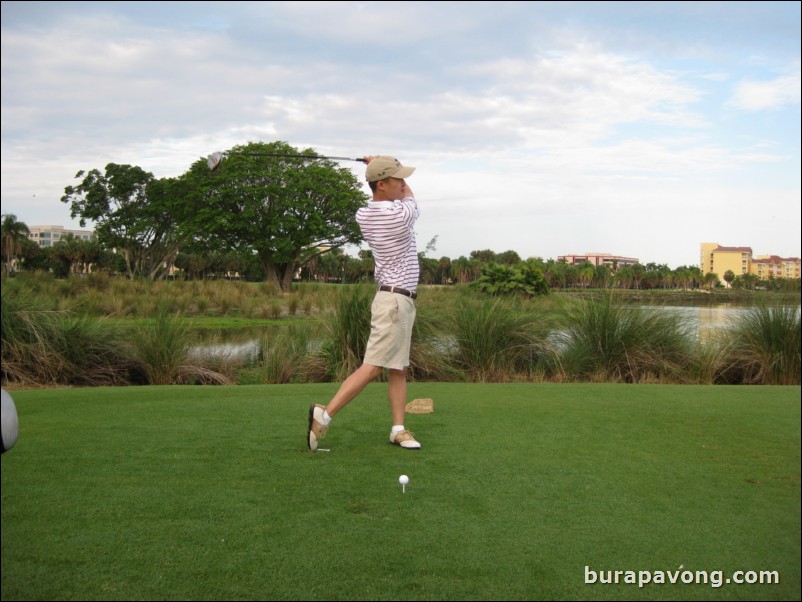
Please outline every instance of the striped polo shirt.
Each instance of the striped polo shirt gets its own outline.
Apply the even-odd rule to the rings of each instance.
[[[419,213],[415,198],[407,197],[402,200],[386,201],[370,201],[367,207],[360,208],[356,214],[356,219],[372,251],[375,264],[375,279],[378,285],[396,286],[411,291],[416,291],[419,277],[419,262],[417,252],[414,225]]]

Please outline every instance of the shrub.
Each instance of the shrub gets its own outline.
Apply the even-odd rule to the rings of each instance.
[[[724,333],[722,347],[722,355],[719,381],[729,383],[791,385],[800,385],[800,331],[800,312],[798,307],[781,306],[777,307],[756,306],[750,309],[743,318]]]
[[[471,380],[484,382],[513,380],[531,375],[542,361],[547,347],[548,320],[538,318],[517,308],[509,301],[499,299],[491,303],[463,298],[456,305],[451,324],[455,346],[454,360],[457,367],[465,371]]]
[[[410,365],[408,371],[408,378],[412,380],[423,380],[446,381],[463,380],[463,374],[454,367],[453,359],[454,349],[453,336],[446,330],[447,322],[447,317],[450,313],[450,306],[438,303],[438,299],[432,300],[418,298],[416,309],[416,317],[413,327],[410,355]]]
[[[176,314],[172,314],[162,305],[157,311],[154,319],[137,328],[133,344],[133,355],[144,377],[146,384],[230,384],[229,379],[224,375],[204,366],[202,360],[193,360],[189,355],[191,339],[190,332],[191,323]]]
[[[21,384],[93,386],[127,384],[131,361],[122,342],[124,338],[120,330],[93,318],[75,317],[68,311],[52,311],[41,298],[35,298],[22,291],[11,291],[5,285],[2,290],[2,328],[2,369],[4,381],[13,381]]]
[[[326,314],[323,322],[325,339],[319,351],[320,359],[329,378],[336,381],[343,380],[361,365],[370,331],[371,305],[375,290],[374,286],[364,285],[342,286],[339,291],[334,309]]]
[[[263,382],[270,384],[280,384],[294,382],[302,382],[308,379],[307,368],[309,364],[310,350],[314,342],[312,338],[312,329],[307,325],[300,325],[292,324],[285,328],[272,330],[264,334],[261,341],[261,361]]]
[[[557,336],[561,350],[558,359],[561,371],[570,378],[594,381],[633,382],[676,381],[693,356],[693,339],[687,326],[683,325],[678,316],[659,312],[649,312],[637,307],[621,305],[613,293],[599,300],[585,302],[569,313],[566,329]]]
[[[541,270],[528,262],[522,262],[516,266],[499,265],[492,263],[483,268],[480,277],[471,285],[476,289],[491,295],[522,295],[530,297],[549,294],[549,288]]]

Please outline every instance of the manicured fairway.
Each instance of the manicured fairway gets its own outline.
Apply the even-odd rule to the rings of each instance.
[[[800,596],[800,387],[411,383],[409,398],[433,397],[435,413],[408,416],[407,425],[424,445],[420,452],[403,451],[388,444],[389,416],[384,385],[376,383],[337,416],[321,446],[332,451],[313,454],[304,446],[308,404],[327,402],[337,385],[142,387],[11,391],[21,420],[18,445],[2,456],[2,599],[142,600],[339,599],[384,600],[639,599],[798,600]],[[625,584],[626,577],[643,580],[647,573],[654,582],[662,571],[666,583]],[[735,579],[759,577],[780,583],[735,584]],[[411,477],[404,494],[397,480],[401,473]],[[599,583],[619,571],[619,585]],[[706,577],[708,583],[686,584],[682,579]]]

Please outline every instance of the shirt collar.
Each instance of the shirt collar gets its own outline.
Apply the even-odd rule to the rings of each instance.
[[[389,209],[393,207],[397,201],[391,201],[370,201],[368,206],[369,208],[384,209]]]

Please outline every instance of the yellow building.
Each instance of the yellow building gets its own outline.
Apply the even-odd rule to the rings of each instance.
[[[774,255],[762,255],[753,259],[750,272],[762,280],[767,280],[771,278],[775,278],[796,279],[800,278],[800,258],[784,258]]]
[[[724,247],[716,243],[701,243],[700,262],[700,267],[703,274],[714,273],[723,281],[724,275],[727,271],[731,271],[737,276],[750,273],[752,260],[752,249],[749,247]]]
[[[737,276],[751,274],[762,280],[773,278],[795,279],[800,278],[800,258],[784,258],[774,255],[762,255],[753,258],[751,247],[724,247],[716,243],[700,243],[700,267],[703,274],[715,273],[722,282],[724,274],[729,270]]]

